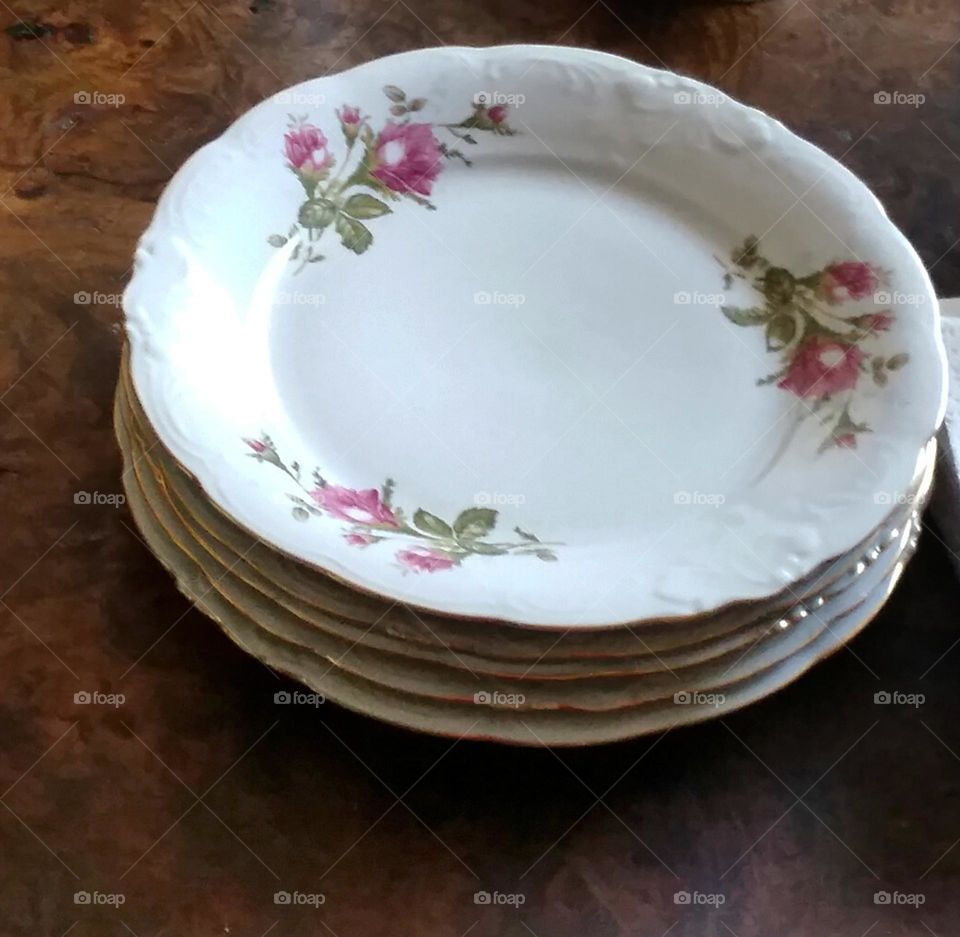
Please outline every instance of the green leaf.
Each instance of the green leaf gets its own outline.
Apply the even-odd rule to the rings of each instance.
[[[272,247],[279,248],[284,246],[287,242],[289,238],[277,234],[268,236],[267,241]]]
[[[436,206],[427,199],[420,196],[410,191],[403,193],[403,196],[432,211],[436,210]]]
[[[759,307],[744,308],[736,307],[721,306],[721,310],[728,320],[737,325],[744,326],[751,326],[760,324],[767,320],[768,315],[767,311]]]
[[[766,331],[766,343],[768,351],[777,351],[781,350],[791,343],[796,335],[797,328],[795,318],[787,313],[779,313],[769,321]]]
[[[497,126],[483,107],[478,107],[472,115],[461,122],[458,127],[468,130],[494,131]],[[470,135],[466,134],[463,139]]]
[[[796,280],[790,272],[784,268],[770,267],[765,273],[761,281],[763,292],[770,302],[776,304],[785,304],[791,301],[796,290]]]
[[[348,249],[359,255],[368,249],[373,240],[372,234],[366,226],[344,214],[337,214],[335,228],[341,239],[342,244]]]
[[[536,551],[535,555],[543,561],[554,562],[558,559],[555,553],[547,549],[543,549]]]
[[[522,529],[518,526],[514,528],[514,532],[523,539],[530,542],[540,542],[538,537]]]
[[[886,367],[890,370],[899,370],[907,364],[909,360],[909,355],[905,353],[898,353],[889,358],[886,363]]]
[[[337,206],[329,199],[322,198],[318,199],[310,199],[302,204],[298,213],[298,219],[301,225],[308,228],[323,229],[333,222],[337,215]]]
[[[420,530],[426,533],[441,537],[449,538],[453,538],[453,531],[449,525],[440,518],[422,509],[418,509],[414,514],[413,521],[416,527]]]
[[[748,236],[745,240],[742,245],[735,249],[732,254],[732,258],[733,262],[740,266],[747,268],[754,265],[757,261],[759,256],[759,240],[754,236]]]
[[[295,519],[299,521],[306,521],[309,517],[308,511],[298,505],[292,509],[292,514]]]
[[[472,161],[464,155],[462,151],[456,148],[450,149],[446,144],[440,143],[440,150],[443,156],[448,159],[460,159],[465,165],[469,167],[472,165]]]
[[[498,511],[488,508],[476,507],[462,511],[454,522],[453,529],[461,540],[474,540],[487,535],[495,528]]]
[[[343,212],[355,219],[368,219],[378,217],[393,211],[390,207],[378,199],[366,193],[358,193],[351,196],[345,203],[343,207]]]
[[[505,555],[508,551],[504,548],[484,543],[478,540],[472,540],[465,545],[467,550],[472,553],[491,556],[498,555]]]
[[[395,103],[400,103],[406,100],[406,94],[399,88],[393,85],[388,85],[383,88],[384,93],[388,99]]]
[[[834,435],[841,435],[851,433],[870,432],[869,426],[865,423],[859,423],[853,420],[847,408],[844,408],[841,412],[834,427]]]

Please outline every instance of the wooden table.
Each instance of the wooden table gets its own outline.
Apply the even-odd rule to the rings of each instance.
[[[250,106],[288,84],[391,52],[440,43],[558,42],[600,48],[695,75],[778,116],[865,177],[918,248],[943,294],[960,294],[960,9],[955,0],[775,0],[752,6],[644,0],[484,0],[101,0],[3,0],[0,46],[0,292],[3,296],[0,431],[0,662],[0,932],[4,935],[243,935],[605,937],[609,935],[853,936],[956,934],[960,912],[960,712],[957,582],[934,530],[883,615],[853,644],[772,700],[709,725],[591,751],[527,751],[417,737],[329,707],[276,714],[272,693],[287,685],[234,647],[182,597],[138,539],[122,506],[77,503],[79,492],[120,492],[109,409],[121,342],[118,297],[158,193],[183,160]],[[874,705],[881,690],[924,694],[918,707]],[[76,704],[75,693],[113,694],[113,704]],[[926,96],[922,104],[896,103],[895,94]],[[276,892],[296,893],[299,903],[275,904]],[[477,904],[481,890],[507,903]]]

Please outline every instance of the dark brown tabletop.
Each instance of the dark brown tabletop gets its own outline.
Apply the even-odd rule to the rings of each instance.
[[[77,503],[81,492],[118,495],[120,462],[111,431],[112,392],[121,348],[119,294],[159,191],[185,158],[258,100],[287,85],[394,51],[449,43],[554,42],[603,49],[702,78],[782,119],[865,178],[926,260],[941,295],[960,294],[960,7],[955,0],[771,0],[758,4],[605,0],[216,0],[0,0],[0,329],[0,677],[0,935],[17,935],[233,935],[602,937],[620,935],[708,937],[950,935],[960,930],[960,590],[946,549],[932,529],[883,614],[850,645],[774,698],[706,725],[592,750],[532,751],[417,736],[328,706],[275,707],[272,694],[291,685],[236,648],[184,599],[141,543],[126,509],[106,503]],[[913,705],[875,705],[880,691],[918,695]],[[85,691],[105,702],[75,703]]]

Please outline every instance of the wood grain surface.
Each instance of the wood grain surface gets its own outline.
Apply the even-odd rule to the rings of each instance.
[[[415,736],[327,707],[276,707],[272,695],[291,686],[236,649],[183,598],[141,543],[123,506],[75,503],[78,492],[120,492],[110,413],[121,342],[118,297],[129,274],[133,248],[166,181],[187,156],[260,99],[292,83],[399,50],[450,43],[555,42],[603,49],[700,77],[777,116],[865,178],[920,251],[943,295],[960,294],[960,8],[955,0],[774,0],[757,4],[638,0],[351,0],[0,0],[0,492],[0,935],[125,935],[401,937],[617,937],[955,935],[960,921],[960,588],[934,529],[881,617],[851,645],[775,698],[712,724],[590,751],[525,751]],[[917,706],[874,704],[880,691],[923,695]],[[881,93],[924,96],[921,104],[877,103]],[[77,704],[75,693],[114,694],[114,704]],[[306,903],[276,904],[276,892],[296,893]],[[477,904],[478,891],[500,896]]]

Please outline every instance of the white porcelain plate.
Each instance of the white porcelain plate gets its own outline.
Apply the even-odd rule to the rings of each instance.
[[[190,159],[169,185],[138,250],[136,272],[125,298],[134,385],[159,436],[222,509],[265,541],[358,587],[438,612],[575,628],[689,614],[775,593],[859,541],[911,487],[923,447],[942,419],[945,380],[936,303],[921,262],[866,188],[843,167],[772,119],[692,80],[607,55],[568,48],[517,46],[486,49],[448,48],[405,53],[297,86],[259,105]]]

